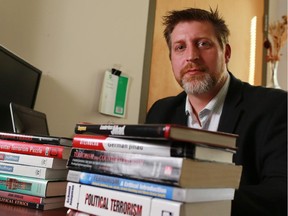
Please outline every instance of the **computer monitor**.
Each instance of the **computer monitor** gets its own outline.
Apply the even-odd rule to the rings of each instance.
[[[49,131],[48,126],[46,114],[42,112],[17,104],[11,102],[9,107],[10,107],[11,120],[13,128],[13,132],[16,133],[26,134],[39,135],[49,135]]]
[[[42,73],[40,70],[33,66],[22,58],[17,55],[6,48],[0,45],[0,90],[1,94],[0,105],[0,131],[5,131],[12,132],[12,128],[9,107],[10,101],[30,108],[34,108],[39,86]]]

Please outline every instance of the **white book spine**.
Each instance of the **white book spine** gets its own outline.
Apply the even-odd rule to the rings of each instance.
[[[61,178],[62,179],[66,179],[67,173],[68,173],[68,169],[60,169],[52,170],[48,168],[39,167],[33,166],[29,166],[16,164],[4,163],[0,162],[0,172],[3,173],[15,175],[17,175],[29,177],[43,179],[57,179]]]
[[[102,150],[106,151],[115,152],[132,153],[139,154],[153,155],[162,156],[171,156],[171,143],[165,141],[163,142],[159,142],[156,144],[152,142],[139,140],[125,139],[109,137],[108,137],[104,139],[95,138],[81,135],[79,135],[83,137],[77,137],[76,140],[78,141],[74,141],[73,147],[80,148],[82,148],[80,144],[84,145],[84,147],[88,146],[92,147],[90,149]]]
[[[182,203],[180,202],[171,201],[159,199],[154,198],[151,205],[151,214],[149,215],[169,216],[183,216],[181,209]],[[193,215],[192,211],[191,214],[192,215]]]
[[[69,182],[68,183],[66,190],[65,207],[81,211],[86,213],[100,215],[118,216],[129,215],[150,216],[151,197],[121,192],[119,191],[101,188]]]
[[[66,166],[67,160],[55,158],[41,156],[37,156],[31,155],[21,154],[6,152],[0,152],[0,161],[7,162],[7,163],[22,164],[26,165],[35,166],[41,167],[58,169],[59,168],[63,169],[67,167]]]
[[[206,202],[190,203],[186,203],[178,202],[162,199],[154,198],[151,203],[151,211],[150,215],[153,216],[190,216],[194,215],[201,216],[230,216],[231,214],[231,201],[214,201]]]

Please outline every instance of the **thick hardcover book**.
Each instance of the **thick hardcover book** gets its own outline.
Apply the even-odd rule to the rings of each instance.
[[[16,164],[21,164],[25,165],[42,167],[46,168],[61,169],[65,169],[66,167],[67,160],[55,158],[41,156],[37,156],[24,154],[13,153],[7,152],[0,152],[0,162],[4,162]]]
[[[17,153],[24,154],[39,156],[51,157],[56,158],[64,159],[68,159],[70,154],[71,148],[71,147],[62,146],[58,145],[53,145],[34,143],[28,143],[20,141],[0,139],[0,151],[5,152]]]
[[[75,134],[87,133],[127,138],[153,139],[168,140],[166,139],[206,144],[208,145],[227,148],[236,149],[236,141],[237,135],[221,132],[217,132],[198,129],[190,128],[189,127],[172,124],[117,124],[100,124],[78,123],[75,128]]]
[[[11,175],[0,173],[0,190],[30,195],[35,196],[46,197],[61,196],[65,195],[65,190],[67,183],[67,181],[56,181],[40,179],[21,176]]]
[[[68,182],[65,203],[65,207],[86,213],[96,215],[107,215],[111,216],[128,215],[155,216],[191,216],[191,214],[199,216],[209,216],[213,215],[220,216],[229,216],[231,212],[231,200],[221,201],[215,201],[191,203],[186,203],[178,202],[162,199],[153,198],[148,196],[142,196],[140,195],[102,188]]]
[[[188,203],[184,203],[167,200],[154,198],[152,201],[151,206],[151,211],[150,216],[185,216],[190,216],[194,215],[201,216],[230,216],[231,214],[231,201],[216,201],[208,202]]]
[[[66,192],[65,207],[91,214],[98,215],[107,215],[111,216],[128,215],[133,215],[150,216],[151,197],[122,192],[118,191],[86,185],[82,185],[77,183],[68,182]]]
[[[202,160],[215,161],[220,162],[233,163],[233,157],[234,151],[227,149],[220,148],[210,147],[206,145],[202,145],[194,144],[189,142],[171,141],[153,141],[134,139],[125,139],[112,137],[101,135],[76,134],[73,138],[73,147],[77,148],[92,149],[104,151],[131,153],[145,154],[150,155],[165,156],[180,157],[185,157]]]
[[[242,167],[227,163],[206,162],[183,158],[176,157],[172,159],[170,157],[150,156],[139,154],[112,152],[83,149],[72,148],[71,154],[67,164],[68,169],[86,171],[86,172],[99,173],[126,177],[130,178],[163,183],[184,187],[197,187],[199,188],[218,187],[238,188],[242,171]]]
[[[65,196],[47,197],[43,197],[28,195],[23,194],[19,193],[5,191],[1,191],[0,189],[0,197],[5,198],[13,199],[26,202],[29,202],[41,204],[46,204],[51,203],[62,202],[64,207],[64,204]]]
[[[57,180],[65,180],[67,176],[68,170],[67,168],[63,169],[55,169],[47,168],[32,166],[22,165],[18,164],[6,163],[0,162],[0,172],[3,173],[15,175],[25,176],[30,177],[42,179]]]
[[[108,188],[125,192],[136,193],[136,194],[145,195],[177,201],[186,202],[201,202],[206,201],[229,200],[233,200],[234,196],[235,189],[231,188],[182,188],[165,185],[130,179],[113,176],[70,170],[69,171],[67,177],[67,181],[75,182],[82,184],[91,185]]]
[[[72,147],[72,138],[62,137],[38,135],[23,134],[15,133],[4,132],[0,132],[0,139],[11,140],[15,140],[19,141],[36,143],[47,144],[59,145],[68,146]]]
[[[60,202],[52,203],[41,204],[32,202],[17,200],[19,199],[15,199],[3,197],[0,196],[0,202],[2,203],[6,203],[19,206],[31,208],[33,209],[46,210],[60,208],[64,207],[64,201]]]

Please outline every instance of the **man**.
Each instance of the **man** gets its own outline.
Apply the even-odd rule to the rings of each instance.
[[[239,134],[237,144],[238,148],[234,160],[237,165],[243,165],[243,170],[239,190],[236,191],[232,206],[232,216],[239,215],[244,216],[251,215],[256,216],[271,215],[287,215],[287,189],[286,185],[287,175],[287,138],[287,95],[285,91],[252,86],[235,78],[227,69],[231,54],[231,48],[228,41],[229,30],[225,22],[219,15],[217,10],[208,11],[192,8],[179,11],[171,11],[164,18],[164,35],[169,48],[169,54],[174,75],[178,83],[183,87],[184,91],[175,97],[170,97],[158,100],[151,108],[147,114],[146,123],[172,123],[186,125],[190,127]]]

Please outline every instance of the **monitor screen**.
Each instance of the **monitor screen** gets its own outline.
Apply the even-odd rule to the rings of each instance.
[[[1,94],[0,107],[0,131],[12,131],[11,119],[9,109],[10,101],[30,108],[34,108],[35,103],[41,76],[42,72],[38,69],[30,64],[26,61],[4,47],[0,45],[0,90]]]
[[[46,114],[27,107],[11,102],[9,108],[10,106],[10,112],[12,120],[13,132],[16,133],[26,134],[39,135],[49,135],[49,131],[48,126]]]

